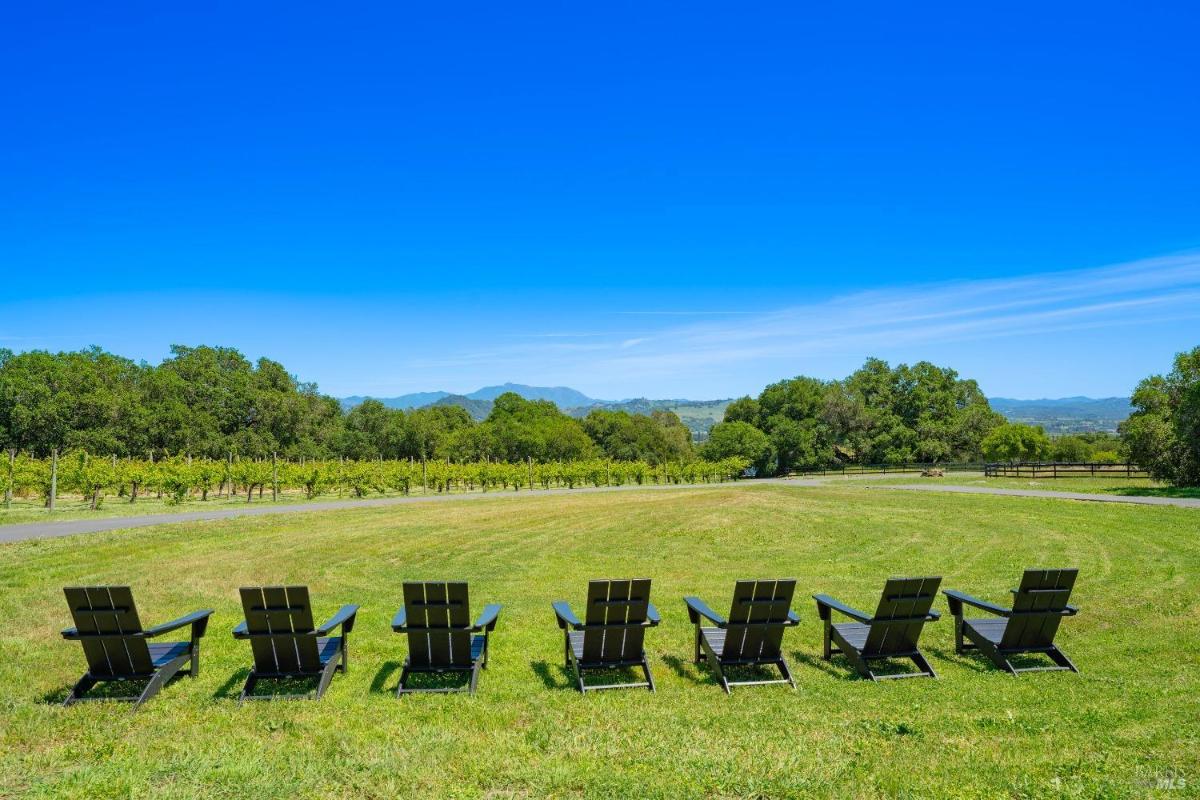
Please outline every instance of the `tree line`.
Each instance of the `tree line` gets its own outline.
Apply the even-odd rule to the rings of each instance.
[[[992,408],[974,380],[960,378],[956,371],[927,362],[891,367],[886,361],[872,358],[846,379],[829,381],[802,376],[770,384],[756,397],[742,397],[727,406],[723,421],[714,426],[700,452],[711,459],[737,455],[751,461],[761,474],[782,474],[790,471],[842,463],[889,463],[971,461],[980,459],[983,439],[1006,420]]]
[[[280,363],[264,358],[252,363],[233,348],[173,346],[169,357],[157,365],[135,362],[97,348],[65,353],[0,351],[0,447],[40,457],[73,451],[123,458],[160,459],[182,456],[219,460],[231,458],[352,459],[548,462],[601,458],[657,464],[695,460],[689,431],[674,413],[661,411],[646,415],[597,410],[582,420],[569,417],[548,401],[530,401],[511,393],[498,397],[488,418],[479,424],[458,406],[433,406],[405,412],[370,399],[345,412],[336,398],[321,394],[315,384],[297,381]]]

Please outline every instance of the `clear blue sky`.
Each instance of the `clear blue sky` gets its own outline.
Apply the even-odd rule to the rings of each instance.
[[[65,350],[91,345],[157,362],[173,343],[234,345],[252,357],[269,356],[331,393],[389,395],[430,388],[463,391],[502,381],[571,385],[593,396],[712,397],[756,392],[767,382],[800,373],[840,378],[872,354],[895,361],[936,360],[979,380],[988,394],[1019,397],[1126,394],[1141,376],[1168,368],[1172,353],[1200,344],[1200,14],[1194,3],[1080,4],[565,4],[200,4],[9,4],[0,35],[0,348]]]

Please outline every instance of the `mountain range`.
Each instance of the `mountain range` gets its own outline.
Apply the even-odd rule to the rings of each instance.
[[[659,399],[636,398],[621,400],[604,400],[592,398],[570,387],[542,387],[510,383],[501,385],[487,386],[466,394],[456,394],[444,391],[422,392],[387,398],[376,398],[387,407],[407,410],[435,405],[455,405],[463,407],[478,421],[487,417],[496,398],[506,392],[513,392],[527,399],[552,401],[567,414],[582,418],[596,408],[647,414],[655,410],[675,411],[697,440],[705,438],[710,427],[722,419],[730,399],[714,400]],[[1012,421],[1040,425],[1053,434],[1099,431],[1116,432],[1117,425],[1132,412],[1129,399],[1120,397],[1096,398],[1077,396],[1065,398],[1025,400],[1009,398],[988,398],[992,407]],[[367,399],[361,396],[341,398],[342,407],[349,409]]]

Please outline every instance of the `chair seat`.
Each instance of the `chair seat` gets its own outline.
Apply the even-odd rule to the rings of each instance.
[[[337,655],[342,643],[342,637],[317,637],[317,644],[318,654],[322,665],[326,664]]]
[[[172,660],[180,656],[187,654],[189,646],[189,642],[163,642],[161,643],[148,643],[148,649],[153,666],[157,669],[163,666]]]
[[[1008,620],[1004,618],[986,618],[982,619],[963,619],[963,625],[968,627],[980,637],[996,645],[1000,644],[1005,633]]]
[[[585,662],[584,655],[584,643],[585,631],[568,631],[568,637],[571,648],[576,660],[580,662]],[[613,658],[609,659],[601,658],[589,660],[585,663],[594,664],[613,663],[614,665],[619,664],[626,664],[640,663],[640,655],[637,659],[621,658]]]
[[[871,625],[854,623],[845,623],[841,624],[834,624],[832,627],[837,634],[850,646],[860,651],[864,649],[871,629]]]
[[[713,652],[719,656],[723,653],[724,645],[726,638],[727,631],[721,628],[703,627],[699,629],[707,645]]]

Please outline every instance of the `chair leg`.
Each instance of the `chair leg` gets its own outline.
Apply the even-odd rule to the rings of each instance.
[[[348,637],[343,633],[340,645],[340,662],[338,666],[338,671],[345,673],[348,669]]]
[[[695,627],[695,636],[694,649],[695,647],[694,663],[699,664],[705,657],[702,651],[701,643],[702,637],[701,627],[698,623]]]
[[[191,643],[190,651],[190,662],[187,672],[190,677],[194,678],[198,676],[200,667],[200,641],[194,638]]]
[[[155,672],[138,698],[134,703],[133,710],[135,711],[144,703],[158,693],[161,689],[179,670],[182,666],[190,660],[191,655],[183,655],[174,659]]]
[[[655,692],[655,686],[648,659],[643,652],[642,665],[648,685],[649,692]]]
[[[314,699],[319,700],[323,696],[331,681],[334,673],[342,667],[340,654],[332,659],[323,669],[315,694]]]
[[[731,693],[731,689],[727,679],[721,666],[719,658],[713,658],[711,661],[711,665],[720,684],[727,695]]]
[[[470,677],[468,693],[474,695],[476,691],[479,672],[481,665],[481,661],[476,661],[472,668]]]
[[[964,652],[963,619],[962,615],[956,615],[954,619],[955,645],[955,650],[956,654],[961,654]]]
[[[938,677],[932,666],[922,654],[918,652],[912,656],[912,660],[922,672],[935,679]]]
[[[1058,665],[1067,669],[1078,674],[1079,671],[1073,663],[1061,650],[1056,647],[1052,647],[1052,649],[1047,651],[1047,655]]]
[[[242,691],[239,697],[239,705],[243,703],[248,697],[250,697],[259,679],[257,675],[253,670],[247,678]]]
[[[63,706],[67,707],[81,699],[89,690],[98,683],[89,673],[83,676],[74,686],[69,694],[63,702]]]
[[[827,661],[831,660],[832,652],[832,644],[831,639],[832,627],[829,620],[825,620],[823,627],[823,659]]]
[[[796,685],[791,674],[789,666],[784,658],[781,657],[778,662],[778,666],[782,675],[787,681],[793,690],[796,690]]]
[[[411,660],[407,658],[403,666],[396,692],[397,699],[401,697],[404,691],[407,678],[411,661]]]

